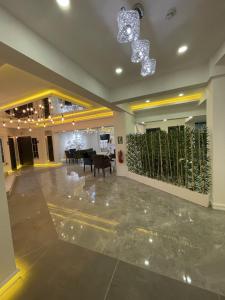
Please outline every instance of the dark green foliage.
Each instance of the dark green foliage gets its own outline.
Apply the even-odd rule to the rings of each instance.
[[[128,170],[134,173],[163,181],[180,186],[183,186],[191,190],[206,194],[209,192],[210,182],[210,172],[208,150],[208,137],[207,128],[200,128],[202,129],[179,126],[170,129],[168,133],[164,131],[158,131],[142,134],[131,134],[127,136],[127,160]]]

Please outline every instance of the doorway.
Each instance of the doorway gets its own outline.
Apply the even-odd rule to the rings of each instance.
[[[52,136],[47,136],[48,153],[50,163],[51,162],[54,162],[54,154],[53,145],[53,141]]]
[[[17,168],[17,164],[16,157],[15,148],[14,139],[9,137],[8,139],[9,151],[10,153],[11,167],[12,170],[16,170]]]
[[[32,147],[32,141],[31,137],[27,136],[29,137],[21,137],[17,138],[18,149],[19,153],[20,163],[21,165],[30,166],[34,164],[33,152]]]

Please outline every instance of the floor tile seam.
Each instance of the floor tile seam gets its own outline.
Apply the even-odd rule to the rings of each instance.
[[[104,298],[104,300],[107,300],[108,295],[113,281],[115,275],[118,268],[118,266],[120,262],[121,261],[117,259],[115,266],[113,271],[108,285],[106,291]]]

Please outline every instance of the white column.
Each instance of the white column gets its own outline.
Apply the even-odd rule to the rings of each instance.
[[[5,189],[5,185],[3,173],[3,165],[1,161],[0,162],[0,287],[6,283],[17,271],[15,263],[13,245],[12,241],[10,225],[8,207],[7,203],[7,199]]]
[[[60,137],[58,133],[53,133],[52,135],[53,143],[54,159],[55,162],[57,163],[61,162],[60,151]]]
[[[134,133],[135,131],[135,120],[133,115],[125,112],[114,112],[114,118],[115,138],[116,152],[117,158],[116,162],[117,174],[119,176],[126,176],[128,172],[128,170],[126,162],[126,136],[130,133]],[[118,151],[120,151],[120,149],[123,153],[123,163],[119,163],[118,158]],[[118,138],[121,140],[122,137],[123,143],[119,144]]]
[[[47,143],[46,140],[45,131],[43,129],[39,129],[39,131],[37,135],[38,141],[39,160],[38,162],[41,163],[47,163],[48,161]]]
[[[210,141],[210,149],[212,172],[212,191],[210,196],[213,208],[217,209],[221,209],[225,210],[225,77],[219,77],[211,80],[208,88],[207,103],[207,125],[209,129]]]

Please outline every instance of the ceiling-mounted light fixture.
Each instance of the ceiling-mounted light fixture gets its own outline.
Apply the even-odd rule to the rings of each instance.
[[[156,67],[156,61],[155,59],[151,59],[148,57],[147,57],[142,61],[142,65],[141,74],[143,77],[150,75],[153,75],[155,73]]]
[[[3,127],[6,127],[6,123],[4,121],[3,123]]]
[[[29,132],[32,132],[32,128],[29,128]]]
[[[122,74],[123,73],[123,69],[120,67],[119,67],[115,69],[115,73],[118,75]]]
[[[12,125],[13,121],[12,118],[10,118],[10,122]]]
[[[140,33],[140,19],[142,19],[144,15],[144,10],[143,6],[139,3],[134,5],[133,10],[126,10],[123,6],[118,14],[117,20],[119,32],[117,38],[119,43],[125,43],[132,42],[132,54],[131,61],[134,63],[142,63],[142,67],[141,74],[143,76],[154,75],[156,68],[156,60],[149,58],[150,44],[149,40],[143,40],[139,39]]]
[[[188,47],[187,45],[183,45],[179,47],[177,51],[178,54],[181,55],[185,53],[186,51],[187,53]]]
[[[131,61],[134,63],[140,63],[144,58],[149,56],[150,46],[150,42],[147,40],[137,40],[132,42],[132,54]]]
[[[118,34],[117,39],[119,43],[126,43],[131,42],[138,39],[140,34],[140,19],[139,14],[137,10],[126,10],[123,6],[118,14],[117,21],[119,30]]]
[[[70,0],[56,0],[57,4],[63,9],[68,9],[70,6]]]

